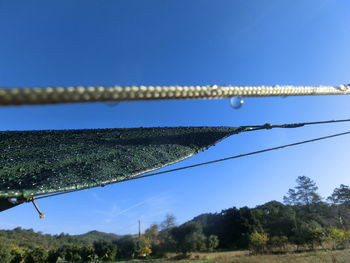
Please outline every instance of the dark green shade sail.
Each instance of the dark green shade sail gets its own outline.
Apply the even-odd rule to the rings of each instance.
[[[239,132],[239,129],[231,127],[174,127],[170,128],[139,128],[115,129],[65,130],[30,131],[0,131],[0,199],[5,200],[12,198],[17,198],[21,200],[27,200],[34,196],[44,194],[69,190],[75,190],[103,185],[123,181],[185,159],[205,149],[226,137]]]

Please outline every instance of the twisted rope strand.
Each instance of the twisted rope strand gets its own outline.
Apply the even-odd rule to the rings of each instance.
[[[37,105],[54,104],[71,103],[94,102],[119,101],[155,100],[174,99],[212,99],[225,98],[237,96],[246,97],[292,96],[321,95],[341,95],[350,94],[350,85],[330,86],[281,86],[277,85],[273,86],[228,86],[209,85],[205,86],[112,86],[108,87],[98,86],[56,87],[36,88],[0,88],[0,106],[23,105]]]

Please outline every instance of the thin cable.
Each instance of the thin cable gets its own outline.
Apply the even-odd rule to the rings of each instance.
[[[267,123],[263,125],[258,125],[242,126],[238,127],[238,129],[242,129],[244,131],[254,131],[263,129],[282,128],[296,128],[305,126],[310,125],[326,124],[333,123],[349,122],[350,120],[350,119],[342,119],[340,120],[329,120],[325,121],[309,122],[296,123],[284,124],[280,124],[274,125]]]
[[[139,179],[152,176],[178,171],[192,168],[224,161],[235,159],[262,153],[276,150],[299,145],[318,141],[332,138],[350,134],[350,130],[346,132],[330,135],[316,138],[312,139],[284,145],[265,149],[248,153],[237,155],[205,162],[200,163],[181,167],[154,173],[142,175],[136,177],[125,179],[114,183],[116,183]],[[39,199],[56,196],[59,195],[84,190],[91,187],[86,187],[88,188],[82,188],[82,189],[66,191],[47,195],[38,197],[34,197],[34,199]]]
[[[87,86],[65,87],[27,88],[0,88],[0,106],[21,105],[34,105],[57,104],[68,103],[126,101],[155,100],[184,99],[226,98],[237,96],[244,97],[260,97],[283,96],[298,96],[321,95],[343,95],[350,94],[350,85],[328,86],[296,86],[286,85],[282,86],[278,85],[272,86],[229,86],[207,85],[205,86],[109,86]]]

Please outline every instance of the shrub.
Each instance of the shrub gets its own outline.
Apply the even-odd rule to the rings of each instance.
[[[330,239],[333,243],[333,249],[336,249],[344,247],[344,242],[346,239],[346,233],[344,230],[334,227],[333,227],[329,229],[329,237]]]
[[[266,233],[262,233],[254,232],[250,234],[249,239],[250,249],[252,253],[256,254],[264,252],[266,248],[266,245],[268,241],[268,236]]]
[[[47,251],[43,249],[38,247],[39,248],[35,248],[32,250],[28,250],[25,255],[24,262],[27,263],[44,263],[47,261],[47,257],[48,255]]]

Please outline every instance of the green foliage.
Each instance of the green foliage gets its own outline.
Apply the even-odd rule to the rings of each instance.
[[[91,262],[95,257],[95,252],[94,247],[93,247],[89,245],[81,247],[79,253],[82,261],[85,262]]]
[[[24,247],[32,249],[36,247],[41,247],[47,250],[60,248],[66,245],[71,245],[73,244],[79,246],[88,245],[92,245],[94,241],[103,240],[112,242],[119,239],[120,236],[113,234],[104,233],[96,231],[91,231],[85,234],[75,236],[62,233],[57,235],[43,234],[39,232],[35,232],[31,229],[28,230],[22,229],[18,227],[13,230],[0,230],[0,239],[2,238],[6,240],[8,244],[19,247]]]
[[[333,243],[333,249],[345,248],[344,247],[345,243],[348,239],[347,231],[345,231],[342,229],[337,228],[335,227],[331,227],[328,231],[329,238]]]
[[[82,259],[80,253],[80,248],[78,246],[74,245],[65,248],[65,253],[64,257],[66,261],[71,262],[76,262],[81,260]]]
[[[159,231],[159,226],[157,224],[153,224],[147,229],[146,230],[144,234],[145,238],[146,238],[152,242],[153,243],[157,243],[158,239]]]
[[[314,229],[309,229],[308,233],[307,231],[308,237],[307,242],[312,249],[313,249],[317,246],[322,246],[323,241],[325,241],[325,237],[326,237],[324,229],[320,228],[312,228]]]
[[[335,204],[339,204],[350,203],[350,187],[345,185],[341,184],[339,188],[335,188],[332,194],[328,199],[329,200],[333,203]]]
[[[173,229],[176,228],[176,219],[174,215],[167,214],[165,219],[162,223],[161,221],[160,227],[161,231],[158,234],[158,245],[152,246],[152,250],[154,255],[160,256],[164,256],[167,252],[175,252],[177,246],[176,242],[173,237],[172,232]]]
[[[248,248],[249,242],[249,234],[253,232],[262,232],[262,226],[255,212],[247,207],[244,207],[239,209],[235,208],[227,209],[218,214],[207,214],[203,217],[199,216],[193,220],[197,222],[200,222],[203,228],[203,233],[207,236],[212,235],[217,235],[220,241],[220,248],[229,249]]]
[[[253,213],[265,232],[269,233],[270,236],[292,236],[296,226],[297,211],[290,206],[286,206],[276,201],[272,201],[257,207],[252,211]]]
[[[172,228],[176,226],[176,219],[174,215],[168,214],[167,214],[165,219],[161,224],[161,229],[163,230],[167,230]]]
[[[109,242],[102,240],[92,243],[96,254],[101,260],[106,261],[111,261],[115,260],[117,252],[117,245],[112,243],[113,242]]]
[[[118,258],[127,259],[131,259],[135,257],[136,249],[136,241],[134,237],[130,235],[126,235],[115,241],[116,246],[117,244],[118,250]]]
[[[327,240],[326,239],[326,232],[318,223],[314,221],[309,221],[311,222],[302,222],[297,231],[293,239],[296,244],[299,245],[307,245],[310,249],[314,250],[317,247],[322,245],[323,241]]]
[[[288,195],[283,198],[285,203],[291,205],[304,205],[308,206],[312,204],[322,201],[320,195],[316,192],[318,189],[315,182],[308,177],[304,176],[299,176],[296,181],[297,183],[297,187],[296,185],[294,189],[289,189],[289,190],[287,194]]]
[[[254,254],[259,253],[263,253],[266,248],[266,247],[268,240],[268,236],[266,233],[262,233],[254,232],[249,235],[250,249]]]
[[[156,224],[152,224],[145,232],[143,236],[144,236],[145,239],[149,240],[150,246],[152,253],[150,253],[154,256],[160,256],[164,255],[161,250],[161,240],[159,230],[159,226]]]
[[[22,248],[17,246],[13,246],[12,248],[11,246],[11,252],[12,258],[11,263],[21,263],[24,259],[26,250]]]
[[[48,255],[47,260],[48,263],[56,263],[60,255],[59,254],[57,250],[53,249],[52,249],[48,251]]]
[[[214,235],[209,235],[211,236],[207,237],[206,241],[206,245],[207,251],[211,251],[210,252],[214,251],[214,249],[218,247],[219,243],[219,241],[218,237]]]
[[[162,230],[159,234],[159,246],[157,247],[152,247],[153,252],[157,255],[162,256],[163,256],[168,252],[176,252],[177,245],[176,242],[173,237],[172,232],[173,227],[172,229],[168,229]]]
[[[47,263],[53,263],[60,259],[65,259],[71,262],[87,262],[92,261],[98,256],[100,260],[130,259],[149,256],[156,257],[163,256],[169,252],[179,252],[185,255],[192,252],[203,251],[212,251],[216,249],[245,249],[250,248],[252,252],[257,253],[268,251],[275,253],[282,253],[293,247],[300,251],[324,248],[342,249],[350,246],[350,207],[348,203],[334,204],[330,205],[321,201],[309,204],[285,205],[276,201],[272,201],[254,208],[243,207],[239,209],[235,208],[230,208],[215,214],[203,214],[179,226],[175,226],[175,217],[170,215],[159,226],[155,224],[150,226],[140,238],[131,235],[121,236],[94,231],[81,235],[74,236],[62,233],[53,236],[19,228],[12,230],[0,230],[0,262],[23,263],[23,258],[27,262],[40,261],[40,252],[42,257],[47,256]],[[347,185],[341,188],[347,189]]]
[[[202,251],[206,249],[206,238],[204,235],[200,224],[192,221],[178,227],[172,229],[171,234],[177,245],[177,250],[183,253],[184,254],[195,251]]]
[[[94,231],[90,231],[84,234],[73,237],[80,241],[80,243],[85,244],[92,244],[94,241],[101,240],[111,241],[112,242],[120,238],[122,236],[116,235],[118,234],[100,232],[95,230]]]
[[[0,262],[3,263],[10,263],[11,259],[12,259],[11,250],[10,246],[6,242],[4,239],[0,239]]]
[[[145,258],[149,256],[152,252],[151,245],[151,241],[144,236],[140,236],[136,241],[136,251],[137,257],[141,258]]]
[[[45,263],[47,260],[48,254],[46,250],[42,248],[35,248],[32,250],[27,250],[25,254],[24,261],[24,263]]]
[[[272,249],[276,249],[280,252],[282,252],[286,247],[288,243],[288,237],[284,236],[273,236],[269,238],[268,242],[268,246]]]

